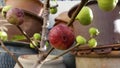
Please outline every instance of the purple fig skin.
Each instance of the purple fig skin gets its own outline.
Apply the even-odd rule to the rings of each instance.
[[[64,50],[65,50],[71,47],[74,42],[75,38],[74,33],[72,31],[67,25],[63,24],[59,24],[57,25],[51,29],[48,35],[48,38],[51,45],[52,46],[57,49]]]
[[[24,14],[23,10],[22,10],[18,8],[12,8],[7,12],[6,17],[7,21],[12,24],[15,25],[21,25],[24,21]]]

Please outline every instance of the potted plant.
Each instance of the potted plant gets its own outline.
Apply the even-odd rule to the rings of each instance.
[[[38,56],[38,60],[36,62],[33,66],[35,68],[44,66],[44,64],[45,64],[52,61],[57,59],[67,53],[71,51],[72,51],[72,53],[78,56],[83,56],[83,58],[81,59],[81,57],[76,57],[76,64],[77,68],[82,67],[84,68],[89,66],[90,63],[86,65],[85,66],[83,61],[80,62],[82,65],[79,66],[79,60],[84,60],[82,61],[87,60],[86,57],[87,57],[90,59],[92,59],[88,57],[94,57],[92,61],[94,62],[90,64],[93,65],[90,67],[94,68],[96,66],[91,64],[93,64],[97,63],[95,62],[96,56],[101,59],[102,56],[104,61],[104,58],[109,57],[111,56],[109,54],[113,48],[113,50],[117,50],[120,49],[115,47],[119,47],[119,44],[114,44],[115,39],[112,38],[112,40],[111,39],[111,35],[109,40],[108,35],[105,35],[105,37],[108,37],[104,39],[102,36],[104,36],[104,34],[107,34],[103,32],[107,32],[109,29],[106,31],[100,29],[106,28],[107,30],[106,26],[109,24],[104,25],[100,23],[96,23],[96,19],[97,21],[100,20],[95,18],[98,18],[93,16],[98,14],[94,14],[95,10],[93,11],[92,11],[93,9],[89,8],[94,6],[94,5],[90,5],[91,2],[96,6],[96,1],[81,0],[80,4],[76,6],[76,8],[71,9],[69,13],[70,21],[68,21],[63,24],[64,21],[60,22],[62,23],[57,23],[49,32],[47,28],[46,28],[49,18],[48,20],[49,13],[49,9],[52,14],[56,13],[57,9],[55,8],[59,5],[51,6],[50,7],[49,0],[45,0],[44,3],[44,4],[43,23],[42,31],[40,41],[39,43],[38,39],[34,39],[35,37],[32,39],[36,40],[36,42],[40,44],[39,46],[35,45],[37,44],[33,42],[21,28],[20,26],[23,21],[21,23],[21,20],[23,20],[23,13],[21,12],[20,16],[17,17],[21,19],[14,20],[13,18],[12,20],[10,19],[15,17],[11,15],[13,15],[19,11],[22,11],[17,8],[18,9],[11,9],[6,12],[6,19],[7,19],[9,23],[16,25],[17,27],[22,33],[30,42],[37,50],[39,52]],[[113,11],[117,4],[119,3],[118,0],[111,1],[105,0],[105,2],[104,4],[104,0],[97,0],[98,8],[102,9],[100,10],[98,10],[102,12],[101,10],[108,11]],[[54,49],[66,50],[64,52],[57,56],[51,59],[47,60],[45,60],[47,57]],[[51,49],[46,52],[45,45],[45,44],[47,40],[48,40],[51,46],[52,46]],[[107,45],[108,44],[113,44],[115,45],[105,46],[98,46],[97,48],[97,45]],[[105,65],[103,63],[102,67],[110,67],[110,65],[112,64]],[[20,67],[23,67],[18,60],[17,62]],[[81,45],[85,45],[88,44],[87,46],[83,46]],[[101,32],[99,34],[99,28]],[[93,55],[96,53],[97,53],[97,55]],[[95,65],[99,67],[101,66],[97,65]],[[101,33],[104,33],[102,35],[100,34]],[[85,30],[81,30],[81,28],[83,29]],[[115,65],[111,66],[111,67],[115,67],[113,66]],[[101,37],[102,39],[102,41],[101,42]],[[77,23],[81,22],[80,23],[80,24]],[[111,42],[113,43],[108,43]],[[2,45],[4,46],[3,43]],[[117,12],[119,12],[118,10]],[[93,23],[94,21],[95,23]],[[87,33],[86,31],[87,29]],[[47,37],[48,39],[46,39]],[[98,40],[98,44],[97,43]]]

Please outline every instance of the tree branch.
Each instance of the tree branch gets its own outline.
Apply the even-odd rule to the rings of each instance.
[[[40,46],[40,49],[44,48],[45,43],[47,39],[47,36],[46,38],[48,31],[47,26],[49,19],[49,5],[50,7],[49,2],[51,0],[45,0],[44,3],[44,8],[43,13],[44,11],[43,16],[43,21],[42,34]]]

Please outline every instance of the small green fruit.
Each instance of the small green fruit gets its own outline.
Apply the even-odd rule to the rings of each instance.
[[[87,44],[86,43],[86,39],[85,38],[81,36],[77,36],[76,38],[76,42],[81,45]]]
[[[36,40],[40,40],[41,39],[41,35],[39,33],[35,33],[33,36],[34,39]]]
[[[118,2],[118,0],[97,0],[99,8],[105,11],[109,11],[113,10],[116,6]]]
[[[47,48],[49,45],[48,41],[47,40],[45,44]]]
[[[30,43],[30,48],[35,48],[34,45],[36,46],[38,46],[38,42],[32,41],[33,42],[33,44],[32,43]],[[34,44],[34,45],[33,44]]]
[[[4,6],[2,10],[2,16],[6,18],[6,15],[7,11],[11,9],[13,7],[9,5],[6,6]]]
[[[56,14],[57,12],[57,7],[51,7],[50,10],[51,15],[52,14]]]
[[[89,30],[90,37],[92,37],[98,35],[100,33],[98,29],[97,28],[91,27]]]
[[[93,48],[97,46],[97,42],[95,38],[91,38],[88,42],[89,47]]]
[[[0,31],[0,39],[4,41],[7,41],[8,40],[8,36],[6,32],[2,31]]]
[[[88,6],[84,6],[80,12],[78,14],[76,18],[76,20],[77,20],[83,25],[87,25],[91,24],[91,23],[93,19],[93,14],[91,8],[87,7]]]

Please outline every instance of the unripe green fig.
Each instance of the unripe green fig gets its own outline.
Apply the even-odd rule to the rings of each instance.
[[[58,10],[57,11],[57,7],[51,7],[50,10],[51,15],[52,14],[56,14]]]
[[[98,29],[97,28],[91,27],[89,30],[90,37],[92,37],[98,35],[100,33]]]
[[[7,11],[11,9],[13,7],[9,5],[6,6],[5,5],[2,9],[2,16],[6,18],[6,15]]]
[[[30,43],[30,48],[35,48],[34,45],[37,47],[38,46],[38,42],[35,41],[32,41],[33,42],[33,44],[32,43]],[[35,44],[33,45],[33,44]]]
[[[50,46],[49,45],[48,41],[45,42],[46,47]]]
[[[92,8],[90,8],[86,6],[84,6],[78,14],[76,18],[74,18],[80,22],[80,24],[85,25],[87,25],[91,24],[91,23],[93,19],[93,13],[91,9]]]
[[[8,40],[8,36],[6,32],[2,31],[0,31],[0,39],[3,41],[7,41]]]
[[[77,36],[76,38],[76,42],[81,45],[87,44],[86,43],[86,39],[85,38],[81,36]]]
[[[33,36],[34,39],[36,40],[40,40],[41,39],[41,35],[39,33],[35,33]]]
[[[109,11],[113,10],[116,6],[118,2],[118,0],[97,0],[99,8],[105,11]]]
[[[89,47],[93,48],[97,46],[97,40],[95,38],[91,38],[88,42]]]
[[[15,25],[21,25],[24,21],[24,11],[18,8],[12,8],[7,12],[6,17],[7,21],[12,24]]]

